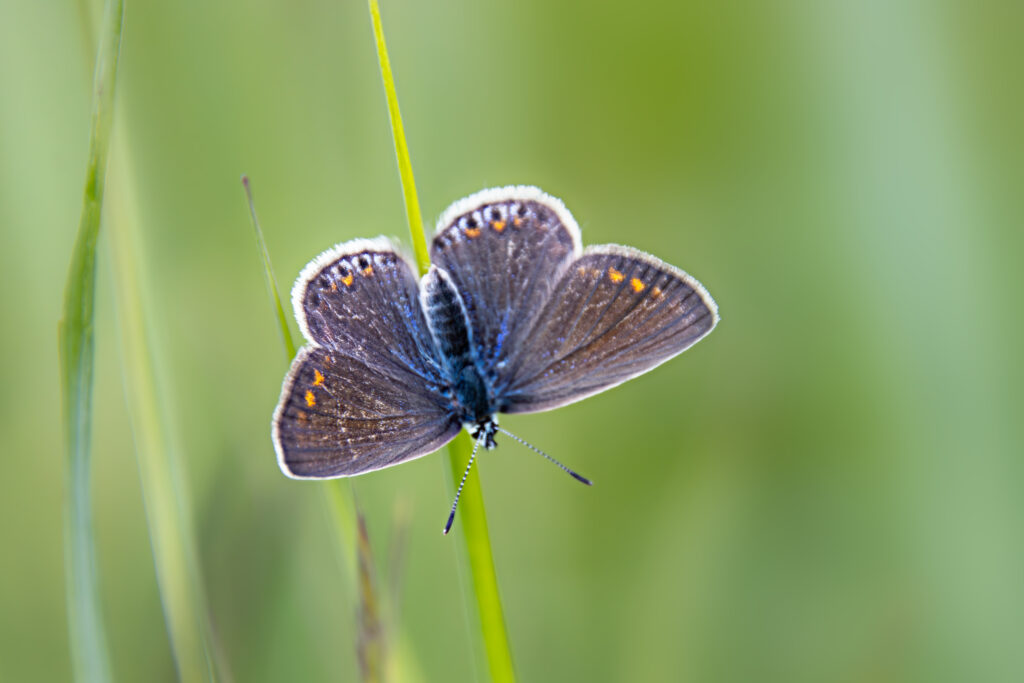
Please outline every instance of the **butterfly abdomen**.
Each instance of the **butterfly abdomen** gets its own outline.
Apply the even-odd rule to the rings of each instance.
[[[477,368],[474,357],[474,348],[464,304],[456,288],[444,270],[434,267],[423,279],[421,286],[421,300],[431,333],[437,346],[439,354],[459,405],[459,417],[465,422],[477,422],[490,416],[492,412],[486,385]]]

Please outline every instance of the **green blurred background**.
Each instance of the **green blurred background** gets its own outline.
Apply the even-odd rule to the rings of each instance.
[[[598,482],[587,490],[509,440],[479,462],[512,647],[523,681],[1024,681],[1024,413],[1020,257],[1024,250],[1024,89],[1021,78],[1024,5],[1016,2],[424,2],[388,0],[383,15],[424,212],[431,223],[450,201],[487,186],[528,182],[564,199],[590,243],[623,242],[654,253],[700,278],[719,302],[724,322],[684,356],[609,393],[551,413],[505,418],[505,425]],[[304,263],[334,242],[384,233],[409,239],[366,5],[360,0],[127,2],[113,165],[127,160],[143,247],[139,263],[164,403],[183,459],[210,610],[236,681],[351,680],[357,676],[354,594],[341,573],[317,484],[285,480],[276,466],[268,425],[286,367],[238,179],[248,172],[280,284],[286,291]],[[0,351],[0,427],[4,465],[0,489],[0,680],[56,681],[70,678],[62,554],[63,465],[56,338],[63,284],[80,211],[89,128],[91,63],[80,6],[69,0],[0,0]],[[108,233],[99,252],[94,490],[104,606],[115,672],[119,681],[175,680],[155,578],[124,395]],[[396,544],[405,554],[395,620],[423,681],[486,680],[454,539],[439,535],[450,501],[446,459],[440,454],[354,480],[379,564],[390,568]]]

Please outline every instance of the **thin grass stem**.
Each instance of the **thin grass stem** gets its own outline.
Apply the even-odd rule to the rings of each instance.
[[[505,624],[487,526],[484,501],[477,471],[472,471],[469,475],[460,505],[459,518],[465,540],[473,582],[473,592],[476,602],[484,647],[492,680],[496,683],[513,682],[515,678],[513,663]],[[394,141],[412,243],[418,268],[421,274],[427,273],[430,265],[419,202],[416,193],[412,167],[403,127],[377,0],[369,0],[369,7]],[[472,439],[463,431],[449,446],[449,464],[453,483],[456,487],[469,460],[472,449]]]
[[[93,108],[82,212],[66,283],[62,318],[58,327],[58,341],[62,387],[64,433],[66,446],[65,559],[69,633],[74,681],[109,682],[112,676],[101,605],[92,516],[91,487],[91,446],[96,248],[102,216],[123,22],[123,0],[108,0],[105,6],[102,33],[98,43],[93,85]]]
[[[430,264],[420,207],[408,148],[403,127],[394,80],[383,31],[378,0],[369,0],[369,6],[382,78],[385,91],[400,177],[415,258],[421,275],[426,274]]]
[[[158,585],[172,652],[180,681],[188,682],[228,680],[227,668],[217,648],[198,562],[181,451],[176,445],[156,366],[156,355],[145,314],[144,296],[146,291],[140,272],[143,261],[138,227],[141,223],[127,144],[129,138],[126,122],[122,120],[115,145],[116,155],[112,170],[110,222],[116,308],[121,335],[121,354],[126,396]]]
[[[376,683],[384,679],[384,668],[391,665],[395,657],[386,646],[379,602],[375,567],[363,516],[349,481],[324,481],[318,488],[323,493],[324,508],[334,532],[339,563],[346,575],[347,581],[360,600],[357,649],[361,679],[365,683]],[[264,273],[275,312],[286,357],[289,362],[295,357],[296,349],[283,308],[269,253],[257,215],[248,177],[243,176],[242,181],[247,197],[252,222],[264,267]]]
[[[242,182],[247,198],[252,222],[258,246],[263,261],[264,271],[273,303],[284,348],[289,361],[296,355],[296,347],[291,334],[274,274],[269,254],[256,211],[248,176],[242,176]]]

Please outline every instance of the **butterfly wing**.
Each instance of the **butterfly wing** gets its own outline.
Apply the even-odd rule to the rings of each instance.
[[[451,409],[451,399],[419,301],[417,281],[410,266],[386,239],[344,243],[318,256],[303,270],[292,292],[296,316],[310,344],[298,354],[284,382],[273,422],[273,436],[280,466],[287,475],[298,478],[318,478],[354,475],[392,465],[434,451],[457,434],[460,426]]]
[[[530,334],[529,343],[514,358],[509,385],[503,389],[501,397],[504,412],[535,412],[565,405],[607,389],[647,371],[687,349],[710,332],[718,321],[717,306],[702,285],[684,272],[636,249],[614,245],[591,246],[563,273]]]
[[[437,450],[457,434],[462,425],[429,392],[396,382],[393,378],[352,357],[317,346],[307,346],[299,352],[285,381],[273,425],[273,435],[280,468],[292,478],[323,478],[356,475],[390,466]]]
[[[517,186],[485,190],[455,203],[443,214],[431,246],[431,261],[447,272],[460,294],[466,309],[478,368],[493,388],[507,384],[509,362],[527,339],[561,275],[581,252],[579,230],[574,220],[561,202],[532,187]]]

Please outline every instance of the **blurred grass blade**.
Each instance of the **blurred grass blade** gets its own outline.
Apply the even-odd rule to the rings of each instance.
[[[359,594],[358,633],[357,653],[362,680],[366,683],[376,683],[383,680],[382,669],[384,665],[386,647],[380,614],[380,606],[377,598],[376,573],[364,516],[357,511],[358,529],[358,560]]]
[[[127,400],[158,585],[179,680],[189,682],[227,680],[227,668],[220,659],[215,645],[193,537],[190,504],[183,476],[180,450],[174,443],[155,365],[155,353],[144,312],[144,285],[139,273],[143,260],[137,228],[141,220],[132,181],[135,177],[127,150],[126,122],[122,121],[115,145],[116,162],[112,170],[111,200],[108,212],[114,259],[114,286],[121,337],[122,366]]]
[[[477,470],[472,470],[467,481],[459,509],[459,519],[466,542],[484,646],[492,679],[496,683],[515,681],[514,670],[500,598],[486,520],[485,508]],[[429,268],[429,257],[408,149],[406,142],[377,0],[368,0],[386,97],[414,252],[420,273],[426,273]],[[449,461],[453,480],[456,487],[469,459],[472,448],[471,440],[463,431],[449,446]]]
[[[94,368],[94,319],[96,246],[101,222],[123,21],[123,0],[108,0],[104,12],[103,33],[98,44],[93,87],[93,109],[82,213],[66,284],[63,312],[58,331],[62,388],[64,432],[66,447],[65,556],[68,617],[73,673],[75,681],[108,681],[112,679],[101,607],[92,521],[90,462],[93,372]]]
[[[405,578],[406,559],[409,549],[409,535],[412,519],[412,511],[410,505],[405,501],[400,499],[395,507],[392,526],[392,536],[388,555],[387,570],[387,594],[389,603],[395,614],[400,613],[401,604],[402,584]]]
[[[242,176],[242,183],[246,194],[253,226],[263,262],[265,274],[275,310],[285,350],[289,361],[296,355],[296,348],[288,324],[286,315],[280,297],[269,254],[261,228],[255,208],[248,176]]]
[[[339,562],[346,574],[350,586],[357,586],[360,603],[358,621],[359,637],[357,643],[357,655],[363,681],[384,681],[382,669],[386,662],[381,622],[374,575],[374,565],[364,519],[349,482],[325,481],[318,487],[323,494],[326,513],[335,533]],[[263,261],[265,276],[275,310],[285,351],[289,362],[294,358],[296,351],[281,301],[269,254],[255,208],[248,176],[243,176],[242,181],[246,194],[252,222]]]
[[[337,535],[337,542],[335,546],[338,552],[339,562],[345,571],[350,585],[354,585],[357,574],[356,562],[357,554],[357,543],[356,518],[360,514],[356,505],[350,483],[339,480],[331,480],[318,487],[323,491],[326,513]]]
[[[336,546],[339,552],[339,562],[346,572],[350,580],[354,581],[356,575],[355,560],[357,556],[357,544],[356,519],[360,514],[349,483],[335,480],[324,482],[319,488],[323,491],[326,513],[336,532],[338,542]],[[248,176],[242,176],[242,182],[246,193],[251,218],[264,266],[264,273],[275,310],[280,332],[288,362],[294,358],[296,349],[282,304],[270,257],[255,208]]]
[[[352,493],[350,484],[336,480],[323,482],[323,486],[318,487],[324,492],[325,508],[329,519],[334,526],[338,539],[339,562],[352,580],[356,576],[355,562],[357,546],[356,519],[360,514]],[[289,362],[295,357],[296,350],[273,271],[272,264],[255,208],[248,176],[243,176],[242,181],[246,194],[253,226],[263,262],[265,276],[274,307],[286,355]]]

